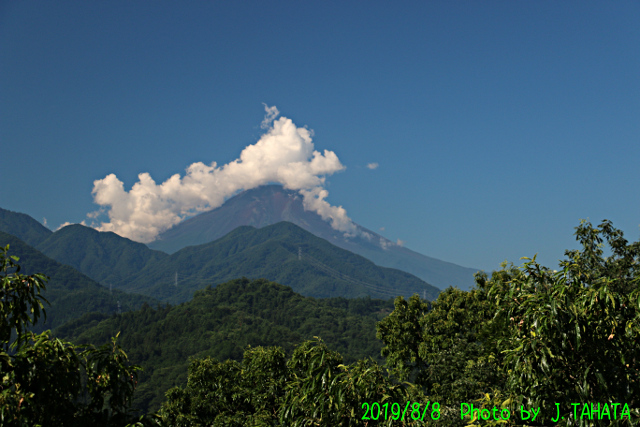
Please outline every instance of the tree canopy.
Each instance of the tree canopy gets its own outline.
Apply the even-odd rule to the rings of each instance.
[[[376,328],[386,366],[368,357],[345,363],[343,356],[318,337],[285,349],[281,346],[245,346],[241,359],[198,357],[190,359],[187,382],[168,391],[158,413],[141,418],[135,425],[196,427],[203,426],[308,426],[437,425],[620,426],[640,424],[640,242],[630,243],[606,220],[597,227],[583,221],[575,230],[581,249],[568,251],[555,271],[527,258],[521,267],[505,263],[490,275],[477,273],[475,288],[468,292],[449,287],[431,303],[416,296],[395,299],[393,312],[379,322]],[[16,257],[8,257],[6,247],[0,252],[2,287],[0,335],[0,364],[2,371],[0,414],[2,425],[123,426],[134,421],[129,408],[136,385],[138,366],[130,366],[115,337],[102,347],[78,346],[51,337],[47,331],[39,335],[27,331],[43,314],[45,302],[40,295],[46,278],[40,275],[21,276]],[[217,288],[199,291],[192,305],[140,310],[141,323],[153,324],[153,318],[164,318],[172,312],[191,320],[194,328],[198,306],[206,307],[213,300],[244,310],[242,317],[233,317],[233,329],[225,332],[228,336],[264,316],[282,316],[282,312],[264,313],[251,289],[268,296],[282,306],[309,307],[315,304],[274,283],[242,279]],[[364,300],[352,303],[337,299],[320,305],[324,313],[352,312],[377,313],[386,303]],[[104,333],[112,332],[113,320],[98,318],[96,327]],[[224,309],[214,316],[232,316],[234,310]],[[135,319],[136,313],[114,317]],[[287,315],[287,322],[300,323],[300,318],[292,319]]]
[[[46,277],[40,274],[26,275],[20,274],[19,258],[8,255],[9,246],[0,249],[0,278],[2,283],[0,305],[0,423],[4,426],[121,426],[132,419],[128,411],[137,380],[137,367],[128,365],[126,355],[118,346],[114,337],[110,343],[98,348],[91,346],[79,347],[51,336],[49,331],[38,334],[29,331],[29,327],[35,324],[45,314],[44,305],[46,301],[40,294],[45,288]]]
[[[527,425],[547,425],[558,420],[559,425],[579,425],[584,422],[581,412],[576,416],[572,403],[624,403],[628,405],[627,417],[637,421],[640,391],[640,242],[630,244],[608,220],[596,227],[584,221],[576,229],[576,238],[583,248],[567,251],[558,271],[541,266],[534,259],[528,259],[520,268],[505,264],[489,277],[483,273],[476,274],[476,287],[470,293],[449,288],[431,305],[414,296],[407,301],[401,298],[396,299],[394,312],[378,324],[378,336],[385,344],[383,351],[389,366],[399,378],[415,381],[431,400],[437,400],[451,408],[460,408],[462,403],[476,402],[476,407],[509,408],[512,414],[520,408],[541,408],[540,417]],[[596,419],[593,423],[602,425],[625,424],[618,411],[618,418]]]

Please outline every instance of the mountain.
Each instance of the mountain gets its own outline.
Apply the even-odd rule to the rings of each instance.
[[[129,240],[111,232],[99,232],[91,228],[78,224],[73,224],[65,227],[51,234],[36,247],[46,255],[62,263],[70,265],[95,280],[103,284],[121,283],[144,268],[150,262],[164,260],[168,255],[162,252],[149,249],[146,245]]]
[[[125,290],[152,296],[167,302],[178,303],[190,299],[196,290],[240,277],[263,278],[281,283],[306,296],[319,297],[345,297],[350,298],[368,296],[375,298],[389,299],[401,295],[408,297],[416,293],[433,301],[441,291],[407,272],[377,266],[366,258],[337,247],[290,222],[280,222],[258,229],[248,226],[239,227],[218,240],[202,245],[186,247],[168,257],[151,262],[136,275],[117,285]]]
[[[246,226],[238,227],[216,241],[194,247],[187,247],[172,255],[150,249],[146,246],[110,232],[100,232],[79,224],[67,226],[53,233],[25,214],[4,211],[5,228],[15,230],[37,242],[36,249],[56,261],[70,266],[99,283],[118,289],[154,297],[166,302],[179,303],[190,299],[196,290],[240,277],[263,278],[280,282],[307,296],[320,297],[352,297],[368,296],[387,299],[400,295],[409,296],[416,292],[427,299],[434,299],[440,291],[418,278],[402,271],[379,267],[366,259],[337,247],[290,223],[283,222],[258,229]]]
[[[288,221],[337,246],[362,256],[381,266],[397,269],[408,272],[441,289],[452,285],[467,291],[474,283],[473,275],[476,270],[426,256],[394,243],[376,233],[361,226],[357,225],[360,235],[352,238],[347,238],[340,232],[335,230],[315,212],[304,210],[301,196],[295,191],[286,190],[280,185],[268,185],[243,192],[231,198],[218,208],[198,215],[182,222],[161,234],[156,241],[149,244],[150,248],[173,253],[185,247],[210,242],[220,238],[240,226],[246,225],[260,228],[282,221]]]
[[[145,411],[158,409],[166,390],[175,385],[185,385],[189,359],[211,356],[221,361],[230,358],[240,360],[246,346],[281,346],[287,353],[304,340],[311,339],[315,336],[322,338],[330,348],[343,354],[346,364],[370,356],[382,363],[380,355],[382,344],[376,337],[376,323],[394,310],[393,302],[370,299],[315,299],[301,296],[287,287],[265,280],[239,279],[198,291],[191,301],[175,306],[166,306],[155,309],[145,306],[139,310],[105,318],[89,314],[56,330],[56,335],[79,344],[89,343],[101,345],[120,332],[119,342],[132,362],[143,366],[134,398],[134,408]]]
[[[10,234],[17,237],[26,243],[34,247],[52,234],[52,231],[47,228],[31,217],[27,214],[14,212],[0,208],[0,231]]]
[[[68,265],[64,265],[46,256],[16,237],[0,231],[0,246],[10,245],[8,254],[20,258],[18,263],[21,267],[20,274],[28,274],[41,273],[49,277],[43,296],[49,301],[50,305],[45,304],[46,322],[44,318],[32,329],[36,332],[55,328],[66,322],[77,318],[88,312],[100,312],[109,315],[138,308],[144,303],[157,304],[157,299],[140,295],[126,293],[119,290],[110,291],[93,280]]]

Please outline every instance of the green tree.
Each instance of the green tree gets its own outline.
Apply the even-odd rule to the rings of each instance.
[[[7,426],[82,426],[89,425],[102,426],[123,425],[131,419],[127,409],[135,387],[138,367],[128,365],[126,356],[114,341],[99,348],[89,346],[78,347],[50,336],[49,331],[37,335],[28,331],[29,325],[34,325],[44,312],[44,300],[39,293],[45,289],[45,277],[38,274],[27,276],[21,274],[17,257],[7,255],[9,246],[0,249],[0,276],[2,283],[0,303],[0,424]]]
[[[265,347],[247,348],[242,363],[229,360],[221,362],[211,358],[193,360],[189,368],[189,379],[185,388],[176,387],[167,392],[167,400],[159,412],[165,425],[184,427],[221,426],[313,426],[415,425],[408,415],[405,421],[392,418],[392,410],[388,408],[388,419],[362,420],[365,410],[363,403],[392,404],[396,402],[404,405],[407,401],[423,402],[424,396],[409,385],[392,383],[384,369],[371,359],[358,361],[350,365],[344,365],[340,354],[330,350],[320,339],[304,342],[294,349],[292,356],[287,360],[282,349],[277,347]]]
[[[433,401],[438,400],[449,406],[442,411],[446,419],[448,409],[455,408],[458,418],[448,418],[449,425],[460,424],[460,404],[466,402],[490,409],[508,407],[513,415],[520,408],[542,408],[536,422],[524,421],[529,425],[551,425],[557,415],[555,403],[559,403],[560,415],[559,425],[628,425],[640,416],[640,267],[640,242],[629,244],[621,232],[606,221],[596,228],[584,220],[575,230],[581,249],[568,251],[557,272],[528,259],[520,268],[505,264],[491,275],[476,274],[476,288],[467,293],[451,288],[442,293],[431,307],[414,295],[408,302],[401,298],[396,301],[396,310],[378,325],[378,336],[385,344],[383,351],[388,365],[399,378],[414,380]],[[626,403],[632,421],[619,419],[624,406],[617,410],[617,420],[609,419],[581,419],[583,406],[575,417],[571,403]],[[492,425],[496,422],[480,420],[480,424]],[[479,423],[470,417],[464,422]]]
[[[232,360],[220,362],[213,358],[194,359],[189,366],[189,377],[185,388],[176,387],[166,392],[167,400],[163,404],[160,414],[165,424],[178,427],[219,426],[273,425],[277,419],[277,413],[284,391],[284,385],[288,375],[284,351],[277,347],[268,348],[256,347],[245,350],[242,363]]]
[[[555,415],[555,403],[559,403],[564,425],[578,425],[582,423],[579,411],[576,420],[571,402],[627,403],[632,418],[639,417],[640,397],[640,294],[639,282],[640,243],[628,244],[621,233],[606,220],[597,228],[584,220],[576,230],[577,240],[581,243],[582,249],[565,252],[567,258],[560,263],[562,270],[556,272],[541,266],[533,260],[528,260],[521,269],[522,273],[505,284],[491,283],[490,296],[497,306],[496,316],[507,326],[508,333],[500,341],[499,346],[505,354],[504,369],[507,375],[506,391],[515,404],[547,409],[540,423],[548,423]],[[606,419],[590,421],[598,425],[617,424]],[[605,256],[604,240],[608,243],[610,256]],[[622,407],[618,411],[619,418]]]
[[[460,404],[478,399],[482,394],[502,386],[504,379],[498,368],[500,356],[496,348],[497,337],[502,332],[492,321],[495,309],[487,297],[486,276],[479,273],[476,277],[477,288],[467,292],[454,288],[448,288],[431,304],[414,295],[407,301],[400,297],[395,300],[395,311],[378,324],[378,337],[385,345],[382,352],[392,373],[401,380],[410,381],[423,388],[430,401],[437,401],[442,405],[443,421],[450,424],[460,423]]]

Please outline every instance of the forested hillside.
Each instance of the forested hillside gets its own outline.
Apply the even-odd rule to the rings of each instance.
[[[74,224],[65,227],[48,236],[45,240],[38,244],[37,248],[48,256],[62,263],[70,265],[82,273],[103,284],[125,284],[129,277],[137,273],[151,262],[164,260],[168,255],[162,252],[149,249],[146,245],[129,240],[111,232],[101,232],[79,224]]]
[[[344,233],[336,230],[316,212],[305,208],[300,195],[297,191],[288,190],[279,185],[266,185],[247,190],[227,200],[222,206],[185,220],[159,235],[157,240],[149,243],[149,247],[172,254],[185,247],[204,244],[221,238],[241,226],[264,227],[284,221],[292,223],[340,248],[364,257],[380,266],[405,271],[440,289],[453,286],[467,291],[474,283],[473,276],[478,269],[464,267],[418,253],[390,241],[376,232],[354,223],[359,235],[346,237]]]
[[[264,278],[289,286],[303,295],[322,298],[333,297],[353,298],[367,296],[386,299],[401,295],[408,297],[416,292],[429,300],[435,298],[440,290],[404,271],[380,267],[363,257],[335,246],[291,223],[282,222],[258,229],[251,227],[239,227],[220,239],[206,244],[185,248],[172,255],[149,249],[146,245],[129,240],[111,232],[100,232],[79,224],[66,226],[53,233],[27,215],[4,210],[0,212],[0,230],[15,235],[11,230],[32,241],[39,251],[61,263],[69,265],[105,286],[146,295],[175,304],[188,301],[196,290],[241,277]]]
[[[34,247],[51,235],[52,231],[47,228],[31,217],[27,214],[15,212],[0,208],[0,232],[4,232],[17,237],[26,243]]]
[[[233,359],[240,360],[247,346],[279,346],[288,352],[304,340],[320,337],[334,350],[340,352],[348,363],[371,356],[381,362],[380,353],[382,345],[375,337],[375,323],[393,311],[393,300],[355,299],[315,299],[301,296],[288,287],[264,280],[237,279],[217,286],[198,291],[191,301],[175,306],[165,306],[155,310],[148,306],[136,311],[101,319],[97,316],[87,315],[58,329],[56,335],[77,343],[99,344],[120,333],[119,342],[132,360],[144,367],[134,403],[135,407],[146,411],[150,409],[157,410],[164,397],[164,392],[172,386],[182,384],[186,381],[188,362],[191,358],[213,357],[219,360]]]
[[[0,308],[6,314],[0,323],[2,378],[0,409],[11,425],[75,426],[88,425],[123,426],[132,419],[128,399],[133,395],[133,408],[160,411],[144,415],[137,426],[371,426],[464,426],[618,426],[639,425],[640,416],[640,242],[630,243],[606,220],[598,228],[584,221],[575,232],[582,249],[567,251],[556,272],[529,259],[520,267],[504,263],[500,271],[476,275],[476,286],[470,293],[449,287],[431,303],[416,296],[396,298],[391,314],[390,301],[362,300],[320,300],[299,296],[289,288],[264,280],[239,279],[196,292],[193,300],[175,307],[149,308],[110,316],[89,314],[58,329],[58,334],[79,343],[101,344],[111,339],[112,344],[87,351],[46,335],[25,337],[23,325],[38,313],[21,313],[24,300],[36,301],[40,278],[17,276],[7,269],[3,252],[2,281],[7,300]],[[137,366],[130,366],[117,341],[145,371],[137,379]],[[6,353],[13,332],[18,331],[17,354]],[[369,356],[381,350],[385,366]],[[41,389],[57,390],[52,393],[34,393]],[[80,381],[86,370],[87,383]]]
[[[36,325],[35,330],[53,329],[68,321],[75,319],[86,313],[98,312],[110,315],[117,313],[120,305],[120,311],[127,311],[139,308],[144,302],[155,305],[159,302],[152,297],[128,293],[115,289],[111,291],[69,266],[61,264],[43,254],[14,236],[0,231],[0,246],[4,247],[9,244],[11,254],[20,258],[20,263],[23,274],[41,273],[49,277],[43,294],[50,304],[46,312],[46,319]]]
[[[365,297],[388,299],[400,295],[407,297],[416,293],[428,299],[434,299],[440,291],[413,275],[397,270],[377,266],[365,258],[339,248],[291,223],[282,222],[259,229],[251,227],[239,227],[224,237],[208,244],[185,248],[166,258],[150,263],[130,280],[122,284],[124,290],[150,295],[165,301],[177,303],[189,300],[196,290],[240,277],[265,278],[291,287],[294,291],[306,296],[321,298],[334,297]]]

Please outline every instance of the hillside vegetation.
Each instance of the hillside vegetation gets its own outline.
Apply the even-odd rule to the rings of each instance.
[[[17,237],[26,243],[34,247],[52,234],[51,230],[50,230],[28,215],[21,213],[11,211],[0,208],[0,231],[10,234]]]
[[[263,278],[289,286],[295,291],[303,295],[319,298],[338,297],[352,298],[369,296],[373,298],[387,299],[402,295],[407,297],[416,293],[428,299],[434,299],[440,290],[410,274],[401,271],[377,266],[365,258],[334,246],[291,223],[282,222],[260,229],[246,226],[238,228],[222,238],[207,244],[185,248],[166,258],[150,263],[135,276],[120,286],[127,291],[151,295],[166,302],[177,303],[189,300],[194,291],[241,277],[256,279]]]
[[[391,314],[388,301],[334,299],[327,304],[295,294],[291,289],[263,280],[240,279],[197,292],[192,301],[173,307],[149,308],[113,316],[89,315],[58,330],[78,342],[111,341],[109,345],[85,351],[67,341],[26,334],[24,325],[36,321],[40,311],[30,312],[23,307],[40,307],[37,292],[43,277],[12,274],[3,251],[1,255],[4,302],[0,307],[0,365],[4,371],[0,391],[0,413],[5,425],[79,426],[83,425],[124,426],[132,421],[130,398],[137,394],[136,407],[160,408],[159,412],[143,414],[135,426],[369,426],[373,425],[398,426],[624,426],[640,424],[640,241],[630,244],[608,220],[595,227],[584,221],[575,231],[581,250],[566,251],[557,271],[542,266],[530,258],[521,267],[505,264],[491,275],[476,274],[476,287],[469,292],[448,288],[432,303],[415,296],[396,298]],[[377,347],[369,334],[375,322],[386,367],[362,354]],[[120,337],[128,352],[150,371],[136,383],[137,366],[131,366],[113,336]],[[161,398],[155,394],[172,381],[175,385]],[[10,339],[15,333],[14,353],[8,352]],[[315,338],[300,342],[312,333],[332,343]]]
[[[386,299],[402,295],[406,297],[417,293],[428,299],[434,299],[440,290],[412,275],[399,270],[381,267],[362,257],[332,244],[291,223],[281,222],[259,229],[243,226],[210,243],[186,248],[171,255],[156,251],[111,232],[100,232],[79,224],[69,225],[53,233],[25,214],[2,210],[0,214],[0,230],[21,238],[30,238],[38,250],[59,262],[73,267],[102,285],[145,295],[174,304],[189,300],[195,291],[241,277],[264,278],[289,286],[303,295],[322,298],[333,297],[368,297]]]
[[[453,286],[467,291],[474,283],[474,275],[478,269],[464,267],[418,253],[392,242],[373,231],[354,223],[357,230],[356,236],[346,237],[343,232],[336,230],[315,211],[305,209],[301,196],[297,191],[284,189],[281,185],[266,185],[244,191],[229,199],[221,206],[215,209],[201,213],[183,221],[160,234],[156,240],[148,244],[150,248],[170,253],[174,253],[186,247],[199,245],[220,239],[237,228],[243,226],[261,228],[284,221],[292,223],[340,248],[364,257],[380,266],[405,271],[440,289]]]
[[[137,273],[151,262],[164,260],[168,255],[162,252],[149,249],[146,245],[129,240],[111,232],[101,232],[79,224],[74,224],[65,227],[50,235],[38,244],[36,248],[51,258],[69,265],[98,282],[104,284],[120,284],[126,282],[128,278]]]
[[[54,329],[64,323],[82,316],[84,313],[97,312],[109,315],[122,311],[127,311],[139,308],[144,303],[155,305],[159,302],[152,297],[128,293],[115,289],[111,291],[68,265],[64,265],[46,256],[16,237],[6,233],[0,232],[0,247],[10,246],[11,254],[20,258],[21,272],[25,274],[41,273],[48,277],[47,285],[43,295],[50,303],[46,312],[46,320],[41,321],[34,327],[34,331],[41,331],[47,329]]]
[[[349,362],[368,357],[381,361],[380,354],[383,345],[375,338],[375,323],[393,310],[393,302],[370,299],[315,299],[301,296],[287,287],[265,280],[237,279],[215,287],[198,291],[191,301],[175,306],[165,306],[155,310],[146,305],[139,310],[108,318],[88,315],[57,329],[56,335],[77,343],[99,344],[120,333],[120,343],[132,361],[143,367],[134,405],[140,410],[158,409],[169,387],[185,383],[189,360],[193,358],[213,357],[219,360],[241,360],[246,346],[279,346],[288,352],[304,340],[320,337],[333,349],[342,353]]]

